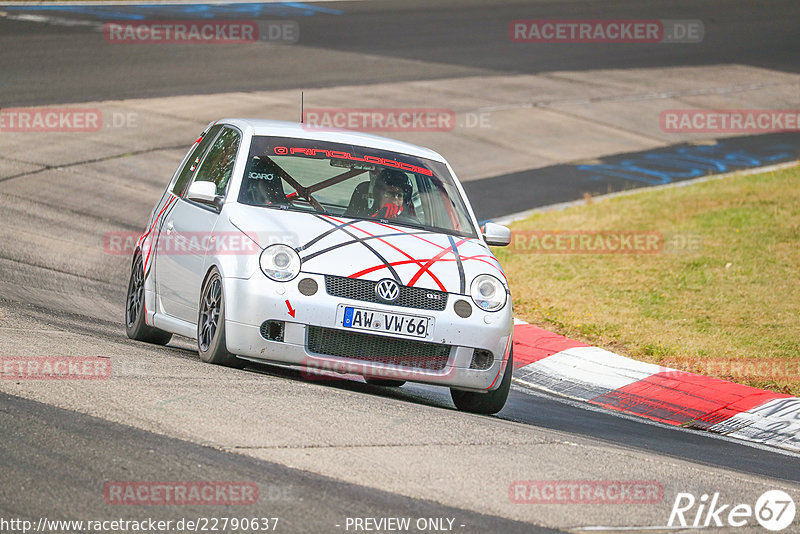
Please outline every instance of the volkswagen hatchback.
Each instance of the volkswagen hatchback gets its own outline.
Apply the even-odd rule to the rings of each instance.
[[[513,314],[507,280],[489,245],[508,245],[510,230],[489,222],[481,229],[450,165],[435,151],[393,140],[349,131],[318,129],[301,124],[249,119],[229,119],[210,124],[192,146],[156,206],[134,252],[126,306],[126,328],[129,338],[165,345],[174,333],[195,339],[202,361],[241,368],[248,361],[296,366],[313,376],[359,375],[372,384],[397,387],[408,381],[447,386],[458,409],[485,414],[496,413],[504,406],[511,382]]]

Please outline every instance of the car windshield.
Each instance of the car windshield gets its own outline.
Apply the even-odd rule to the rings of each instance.
[[[253,136],[238,201],[244,204],[353,218],[374,220],[466,237],[477,237],[463,201],[446,166],[440,162],[398,153],[345,144],[292,138]]]

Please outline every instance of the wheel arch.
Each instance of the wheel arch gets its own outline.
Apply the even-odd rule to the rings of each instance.
[[[137,257],[142,255],[142,251],[141,247],[137,246],[134,250],[131,256],[131,268],[132,268],[136,261]]]
[[[200,286],[200,292],[202,297],[202,292],[208,280],[212,273],[216,269],[220,274],[220,276],[223,280],[223,290],[224,288],[224,281],[225,277],[220,266],[215,262],[211,262],[207,267]]]
[[[227,293],[225,285],[225,281],[226,279],[222,269],[217,262],[211,262],[206,268],[202,281],[198,289],[198,304],[197,313],[199,318],[200,309],[202,305],[203,293],[207,283],[212,274],[215,270],[219,273],[221,280],[221,289],[223,298],[226,299]]]

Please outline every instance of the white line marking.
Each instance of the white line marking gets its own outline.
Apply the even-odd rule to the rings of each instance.
[[[637,361],[597,347],[590,346],[569,348],[516,370],[521,374],[528,372],[542,372],[556,379],[564,381],[567,388],[570,383],[587,384],[593,390],[591,394],[593,398],[610,390],[615,390],[642,380],[657,373],[671,369],[653,364]]]

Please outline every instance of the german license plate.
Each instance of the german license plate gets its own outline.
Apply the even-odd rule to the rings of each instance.
[[[343,327],[358,330],[387,333],[424,338],[428,336],[429,329],[432,324],[433,318],[372,310],[348,306],[344,308]]]

